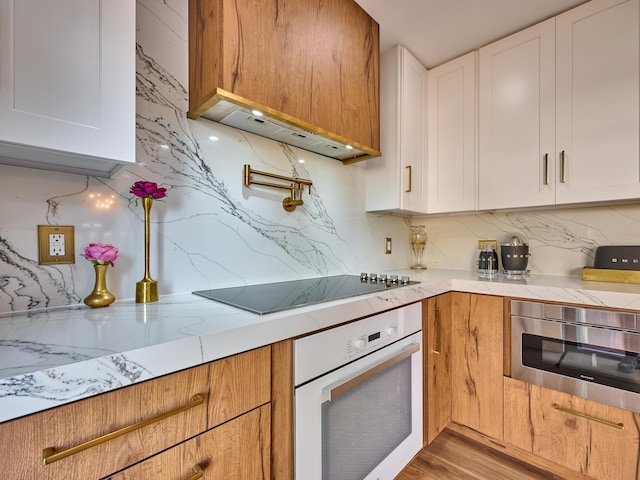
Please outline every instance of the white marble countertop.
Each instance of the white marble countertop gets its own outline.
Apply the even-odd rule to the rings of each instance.
[[[589,282],[573,277],[549,276],[527,276],[521,279],[511,279],[501,275],[494,278],[482,278],[475,272],[437,270],[385,272],[410,276],[421,283],[389,290],[261,316],[196,296],[190,293],[162,296],[157,303],[140,304],[130,301],[118,301],[102,310],[81,306],[44,310],[0,317],[0,422],[8,420],[214,360],[410,303],[453,290],[466,292],[640,310],[640,285]]]

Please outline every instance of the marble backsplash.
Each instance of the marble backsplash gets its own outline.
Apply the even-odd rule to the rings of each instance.
[[[597,244],[635,244],[640,232],[640,207],[596,207],[530,212],[455,215],[407,219],[403,217],[366,213],[364,203],[365,163],[346,166],[336,161],[205,120],[188,120],[185,115],[188,103],[187,0],[138,0],[137,5],[137,162],[112,180],[0,165],[0,314],[81,303],[93,287],[94,275],[91,265],[79,255],[89,242],[112,243],[120,249],[120,257],[108,275],[108,287],[120,299],[135,297],[135,283],[144,277],[143,211],[128,192],[131,185],[138,180],[153,181],[168,189],[167,200],[154,202],[151,214],[151,275],[158,280],[160,295],[227,286],[365,271],[385,271],[407,267],[412,261],[408,240],[410,223],[425,223],[429,237],[424,260],[430,268],[475,269],[477,239],[501,239],[509,232],[522,232],[529,240],[532,254],[530,267],[534,273],[577,275],[581,267],[590,264]],[[242,169],[245,162],[255,169],[310,179],[314,183],[310,194],[304,193],[305,205],[288,214],[281,206],[285,191],[242,186]],[[75,265],[38,266],[37,224],[75,225]],[[384,237],[393,238],[393,254],[384,255]]]
[[[144,246],[143,211],[128,192],[135,180],[153,181],[168,189],[166,200],[154,202],[151,212],[151,276],[158,281],[160,295],[227,286],[368,271],[389,270],[409,265],[408,219],[364,213],[364,165],[343,166],[340,162],[249,134],[206,120],[187,120],[188,80],[187,0],[140,0],[137,5],[137,163],[111,179],[75,175],[0,165],[0,314],[81,303],[93,288],[94,274],[91,264],[79,255],[89,242],[111,243],[120,249],[120,257],[108,273],[108,289],[119,299],[135,297],[135,283],[144,277]],[[37,224],[74,225],[76,264],[52,266],[38,265]],[[310,179],[314,186],[303,194],[305,205],[288,214],[281,205],[287,191],[254,186],[247,188],[242,185],[242,170],[245,163],[258,170]],[[392,255],[384,255],[384,237],[395,239]]]
[[[475,268],[477,241],[481,239],[495,240],[500,244],[511,233],[516,233],[528,240],[530,256],[528,268],[535,274],[580,276],[583,266],[592,266],[596,248],[601,245],[640,245],[640,208],[636,205],[626,205],[556,208],[544,210],[500,212],[424,217],[411,219],[414,224],[425,224],[428,238],[425,255],[427,266],[433,268],[464,269]]]

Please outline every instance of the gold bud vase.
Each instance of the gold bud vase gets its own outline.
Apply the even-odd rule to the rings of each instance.
[[[157,281],[152,279],[150,275],[150,270],[149,266],[150,262],[149,258],[150,236],[150,212],[153,202],[153,198],[147,197],[142,199],[142,203],[144,210],[144,219],[145,257],[145,274],[143,279],[136,283],[136,303],[145,303],[158,301],[158,288]]]
[[[108,291],[106,284],[106,275],[109,264],[94,264],[95,276],[95,283],[93,291],[84,300],[85,304],[93,308],[106,307],[115,301],[115,296]]]

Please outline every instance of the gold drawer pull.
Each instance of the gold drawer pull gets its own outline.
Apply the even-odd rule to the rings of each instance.
[[[432,349],[432,353],[437,355],[441,355],[441,332],[440,317],[440,313],[439,309],[435,308],[434,311],[434,318],[435,342],[434,349]]]
[[[588,415],[583,413],[568,409],[557,404],[558,403],[553,403],[552,406],[553,408],[562,412],[583,418],[612,427],[617,429],[624,430],[624,423],[617,423],[606,420]]]
[[[409,165],[404,168],[408,169],[408,189],[405,190],[405,193],[411,193],[412,191],[412,167],[413,166]]]
[[[564,150],[562,150],[561,153],[561,183],[566,183],[566,154]]]
[[[549,156],[546,152],[544,155],[544,174],[545,178],[544,185],[548,185],[550,184],[549,163]]]
[[[195,473],[186,479],[187,480],[196,480],[201,479],[204,475],[204,473],[201,467],[197,464],[192,467],[193,472]]]
[[[53,447],[43,449],[43,456],[44,464],[47,465],[80,452],[87,449],[139,429],[200,405],[205,402],[205,396],[201,394],[194,394],[189,403],[177,408],[156,416],[135,424],[117,430],[63,451],[56,453]]]

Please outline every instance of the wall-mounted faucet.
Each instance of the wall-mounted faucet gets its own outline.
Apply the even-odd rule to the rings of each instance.
[[[282,203],[285,210],[291,212],[298,206],[303,205],[302,194],[304,187],[308,186],[310,195],[312,182],[309,180],[289,177],[251,169],[250,165],[245,164],[243,173],[244,185],[248,187],[252,184],[290,190],[291,196],[284,199]],[[254,174],[287,181],[292,183],[288,185],[254,180],[250,177]]]

